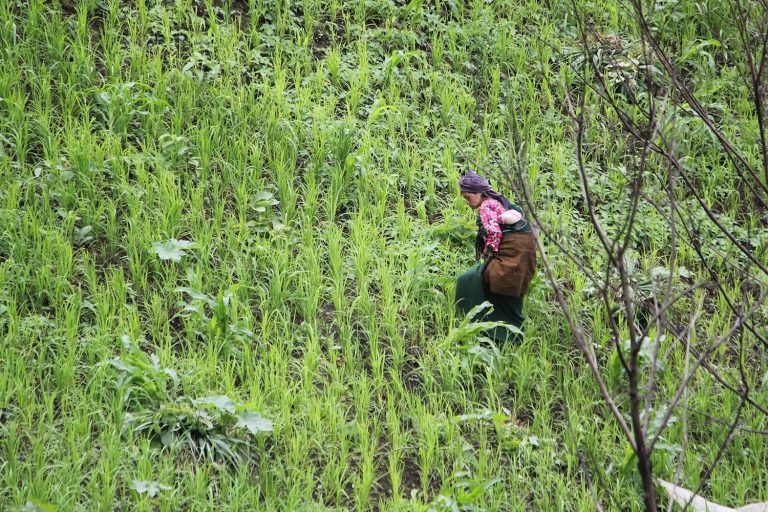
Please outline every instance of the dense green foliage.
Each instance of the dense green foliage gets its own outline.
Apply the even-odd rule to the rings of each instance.
[[[528,323],[523,346],[497,349],[482,344],[452,309],[453,278],[473,261],[474,218],[458,196],[457,179],[468,167],[498,172],[493,155],[506,162],[513,112],[526,139],[529,181],[540,219],[589,262],[600,248],[585,216],[574,169],[573,142],[559,87],[578,88],[570,66],[578,66],[578,41],[568,8],[531,1],[323,1],[103,0],[0,0],[0,509],[88,510],[593,510],[582,459],[590,465],[598,495],[610,510],[640,510],[642,499],[630,452],[604,405],[541,274],[526,301]],[[748,95],[716,38],[729,38],[713,1],[687,5],[658,1],[654,21],[686,58],[680,61],[697,93],[751,158],[758,158]],[[741,200],[738,182],[720,167],[719,151],[701,125],[691,121],[679,145],[707,200],[747,244],[766,245],[765,218]],[[600,214],[616,229],[626,204],[627,137],[594,97],[593,119],[588,138]],[[740,503],[768,496],[768,440],[761,434],[739,429],[705,491],[719,503]],[[692,382],[684,484],[693,487],[714,457],[726,427],[697,412],[729,419],[739,402],[703,373]],[[570,306],[582,316],[619,396],[623,386],[603,314],[583,274],[549,245],[557,276],[571,289]],[[669,234],[657,211],[647,208],[632,254],[637,293],[645,292],[663,269]],[[587,6],[614,40],[631,47],[635,35],[623,32],[623,5],[608,0]],[[671,479],[682,439],[679,422],[672,425],[653,458],[659,475]],[[732,320],[725,305],[708,299],[697,332],[704,336],[726,330]],[[672,390],[681,373],[683,353],[671,342],[658,388]],[[678,286],[698,275],[696,254],[682,244]],[[617,85],[637,77],[613,60],[604,61]],[[743,423],[754,429],[768,429],[766,419],[748,410]],[[715,356],[726,374],[731,363],[728,343]],[[717,249],[718,235],[703,231],[700,238]]]

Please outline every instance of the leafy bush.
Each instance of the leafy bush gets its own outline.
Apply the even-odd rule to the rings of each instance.
[[[248,442],[241,437],[245,430],[252,435],[273,430],[272,422],[225,395],[192,399],[183,395],[172,402],[157,405],[126,416],[126,424],[132,427],[135,433],[148,434],[154,442],[159,442],[160,446],[189,452],[196,458],[229,463],[234,465],[242,462],[244,450]]]
[[[180,383],[179,375],[175,370],[161,366],[159,359],[155,354],[146,355],[128,336],[123,336],[123,342],[128,354],[103,362],[119,371],[118,386],[126,388],[124,402],[131,410],[126,414],[125,423],[135,433],[148,435],[153,442],[163,447],[188,452],[195,458],[237,464],[242,462],[246,441],[242,436],[247,433],[254,435],[272,430],[272,422],[247,406],[224,395],[195,398],[176,394]]]

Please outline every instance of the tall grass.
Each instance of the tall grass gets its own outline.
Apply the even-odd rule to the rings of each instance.
[[[488,510],[592,510],[593,505],[580,456],[599,467],[598,493],[615,510],[639,510],[640,492],[619,431],[606,412],[542,280],[537,280],[527,302],[526,342],[494,352],[470,339],[463,349],[444,342],[458,322],[452,305],[453,277],[473,263],[473,217],[458,198],[457,177],[469,167],[492,167],[495,140],[506,138],[513,110],[529,135],[530,179],[541,217],[589,255],[597,242],[580,213],[567,125],[552,86],[559,73],[537,35],[572,44],[563,13],[535,2],[412,2],[402,5],[387,1],[274,3],[261,1],[0,1],[0,99],[0,509],[54,505],[62,510],[438,510],[452,502]],[[123,334],[180,376],[181,386],[163,400],[226,394],[275,422],[273,431],[246,436],[246,456],[234,467],[137,434],[128,424],[130,381],[103,361],[127,357]],[[762,434],[739,431],[713,478],[709,494],[718,501],[735,503],[766,495],[766,441]],[[722,426],[692,412],[695,439],[688,447],[683,481],[694,484],[724,435]],[[602,358],[610,357],[602,314],[590,299],[588,285],[565,258],[555,271],[575,288],[573,307],[592,320],[592,338]],[[691,147],[699,162],[702,191],[734,219],[742,205],[728,191],[732,177],[704,167],[717,155],[711,147]],[[702,375],[690,391],[696,409],[727,417],[737,402]],[[161,259],[152,244],[173,239],[193,243],[176,259]],[[620,134],[594,134],[606,142],[601,159],[621,164]],[[659,386],[673,386],[683,365],[682,353],[674,350]],[[711,304],[703,331],[722,332],[725,304]],[[663,259],[665,235],[654,231],[653,212],[647,212],[649,242]],[[674,448],[658,453],[657,469],[663,477],[673,473]],[[605,198],[621,191],[621,172],[605,175]],[[702,36],[689,16],[679,29],[686,41]],[[605,1],[605,15],[619,31],[620,5]],[[154,495],[136,490],[136,480],[167,484]],[[734,109],[745,108],[736,85],[727,95]],[[666,436],[670,446],[680,445],[682,433],[676,424]],[[659,261],[639,259],[638,276],[647,274]],[[696,272],[695,256],[683,252],[680,263]],[[766,241],[755,214],[749,232]],[[731,128],[750,122],[735,109]],[[752,429],[766,428],[765,419],[745,419]],[[217,311],[219,300],[234,285],[230,299]]]

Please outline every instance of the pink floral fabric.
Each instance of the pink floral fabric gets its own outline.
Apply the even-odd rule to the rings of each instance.
[[[484,200],[479,209],[479,214],[483,227],[487,233],[484,249],[485,253],[494,252],[498,251],[500,242],[502,238],[502,234],[500,224],[500,217],[506,211],[500,202],[491,198]]]

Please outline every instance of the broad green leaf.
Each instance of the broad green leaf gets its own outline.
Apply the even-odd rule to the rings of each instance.
[[[258,213],[265,213],[268,207],[275,206],[279,204],[278,200],[274,198],[273,194],[267,191],[260,191],[251,198],[250,203],[251,207]]]
[[[73,233],[74,242],[79,245],[79,244],[83,244],[93,239],[94,238],[88,234],[92,231],[93,227],[89,225],[81,228],[74,228]]]
[[[165,368],[164,367],[163,372],[170,377],[173,381],[175,385],[179,385],[180,381],[178,374],[176,371],[170,368]]]
[[[493,308],[492,304],[488,301],[486,301],[472,308],[466,315],[466,319],[471,321],[475,319],[479,314],[485,310],[489,310],[484,313],[485,315],[491,312]]]
[[[259,432],[271,432],[273,429],[273,422],[262,417],[259,413],[253,412],[243,412],[237,415],[237,422],[236,427],[248,429],[250,433],[255,435]]]
[[[507,419],[507,415],[502,414],[489,409],[485,409],[475,413],[469,413],[452,417],[453,421],[461,423],[462,422],[477,420],[494,420],[494,421]]]
[[[252,201],[257,202],[262,202],[274,205],[280,203],[274,197],[272,193],[267,191],[260,191],[254,195]]]
[[[223,412],[227,412],[231,414],[234,414],[236,410],[236,405],[227,395],[215,396],[203,397],[193,400],[193,404],[197,406],[212,406],[216,409]]]
[[[108,364],[114,367],[119,370],[129,373],[136,371],[136,367],[125,362],[120,359],[116,358],[114,359],[110,359],[104,362],[104,364]]]
[[[513,333],[522,334],[522,332],[518,327],[502,322],[473,322],[472,320],[482,313],[482,317],[486,315],[492,310],[492,305],[488,300],[471,309],[466,315],[465,318],[457,328],[451,329],[445,341],[448,344],[454,344],[473,339],[483,332],[500,327],[506,328]]]
[[[172,487],[153,481],[138,480],[134,480],[131,485],[130,488],[134,490],[140,494],[147,494],[151,497],[155,497],[161,490],[164,491],[171,490]]]
[[[212,302],[212,299],[208,295],[201,292],[197,290],[187,287],[178,287],[174,290],[179,293],[185,293],[189,295],[193,299],[198,300],[202,300],[208,302]]]
[[[655,444],[654,447],[655,450],[664,451],[674,455],[679,455],[682,451],[682,447],[677,444],[672,444],[660,440],[663,439],[659,437],[660,441]]]
[[[59,510],[57,506],[53,504],[42,502],[38,500],[33,499],[26,502],[24,506],[20,507],[18,510],[21,512],[56,512]]]
[[[165,447],[166,447],[170,446],[173,441],[174,437],[173,432],[169,430],[165,430],[161,435],[160,438],[161,444]]]
[[[180,262],[182,257],[187,254],[183,251],[192,247],[193,243],[188,241],[182,240],[171,239],[165,242],[154,242],[153,247],[154,251],[161,260],[171,260],[175,262]]]
[[[97,93],[95,96],[96,100],[101,104],[109,104],[111,101],[111,96],[109,92],[104,91],[104,92]]]

